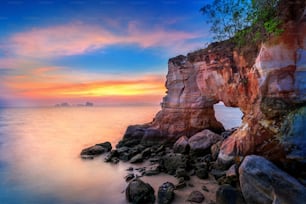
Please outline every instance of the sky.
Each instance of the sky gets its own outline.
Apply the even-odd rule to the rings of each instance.
[[[48,106],[64,102],[72,104],[84,103],[90,101],[98,105],[145,104],[158,104],[162,99],[166,90],[164,86],[167,72],[167,63],[169,58],[181,54],[185,54],[203,47],[212,40],[205,18],[200,12],[200,8],[209,1],[183,0],[136,0],[132,1],[108,0],[0,0],[0,106]]]

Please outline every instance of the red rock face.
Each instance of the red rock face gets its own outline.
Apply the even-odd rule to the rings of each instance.
[[[306,55],[305,30],[306,26],[305,21],[298,24],[289,23],[286,31],[276,40],[278,44],[269,43],[263,44],[252,68],[245,75],[248,82],[245,92],[238,86],[239,95],[235,95],[238,99],[238,106],[243,110],[244,114],[243,125],[230,137],[222,144],[219,156],[219,161],[225,162],[233,161],[235,157],[254,153],[262,155],[274,161],[282,161],[286,160],[286,152],[281,141],[281,137],[284,136],[282,131],[287,128],[284,124],[284,118],[298,107],[305,106],[305,93],[306,61],[305,57]],[[305,32],[302,36],[300,32]]]
[[[184,56],[179,56],[168,61],[169,70],[167,76],[166,86],[168,90],[166,95],[163,100],[162,105],[162,109],[156,116],[151,127],[161,130],[162,134],[167,137],[170,141],[174,142],[179,137],[183,135],[189,137],[198,132],[204,129],[209,128],[217,132],[221,132],[223,128],[222,124],[215,119],[213,105],[216,101],[212,98],[207,98],[203,96],[196,82],[198,74],[197,75],[197,70],[191,62]]]
[[[288,23],[287,29],[280,37],[262,45],[258,55],[253,60],[247,59],[236,52],[231,44],[227,42],[212,44],[209,48],[190,53],[186,56],[179,56],[169,60],[166,86],[168,90],[162,102],[162,109],[156,116],[150,127],[160,130],[163,135],[173,142],[182,135],[189,137],[204,129],[210,129],[216,132],[223,131],[223,126],[215,119],[213,105],[221,101],[228,107],[239,107],[244,114],[242,125],[234,134],[224,141],[219,154],[219,160],[225,162],[232,161],[238,156],[254,153],[263,155],[272,159],[281,160],[285,158],[285,151],[277,137],[281,134],[284,118],[297,107],[306,103],[306,38],[305,34],[306,28],[305,17],[300,23]]]

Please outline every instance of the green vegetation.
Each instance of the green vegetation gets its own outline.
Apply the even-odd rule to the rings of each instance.
[[[281,28],[282,22],[279,17],[278,8],[280,0],[213,0],[212,4],[206,4],[201,8],[201,12],[208,17],[208,23],[211,24],[211,30],[214,34],[214,39],[219,41],[229,39],[233,40],[239,47],[246,45],[248,43],[257,44],[266,40],[272,36],[276,36],[282,33],[283,29]]]

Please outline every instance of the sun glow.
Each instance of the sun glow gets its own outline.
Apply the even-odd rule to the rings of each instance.
[[[164,88],[159,84],[147,83],[149,84],[116,84],[91,88],[81,90],[63,91],[58,94],[64,95],[77,96],[93,96],[97,97],[102,96],[126,96],[147,95],[158,95],[162,93],[163,93]]]

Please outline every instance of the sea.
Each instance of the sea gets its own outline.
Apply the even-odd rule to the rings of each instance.
[[[114,147],[122,137],[128,125],[150,122],[160,108],[159,106],[126,106],[104,107],[55,107],[33,108],[0,108],[0,204],[113,204],[126,204],[124,191],[127,185],[124,179],[129,164],[121,162],[115,165],[103,162],[103,158],[99,157],[92,160],[82,160],[79,155],[83,148],[106,141],[110,141]],[[216,104],[215,109],[217,119],[228,129],[240,125],[242,114],[239,109],[227,108],[221,104]]]

